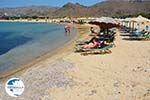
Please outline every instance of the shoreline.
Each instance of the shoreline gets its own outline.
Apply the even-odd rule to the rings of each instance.
[[[67,49],[71,49],[71,45],[72,47],[75,41],[79,36],[78,37],[79,33],[78,35],[78,29],[76,27],[76,25],[72,26],[77,30],[76,32],[74,37],[70,40],[64,44],[60,47],[57,48],[53,50],[48,52],[49,53],[46,53],[41,56],[36,57],[35,59],[28,63],[24,65],[19,65],[22,67],[18,67],[18,68],[11,71],[8,71],[0,74],[0,80],[6,79],[6,78],[15,74],[18,73],[22,72],[31,67],[33,67],[37,65],[38,64],[42,63],[42,62],[47,60],[48,59],[58,58],[56,57],[60,55],[59,54],[66,52],[67,52]]]
[[[104,55],[93,55],[83,56],[77,53],[73,53],[73,42],[70,43],[62,49],[57,54],[42,61],[34,65],[26,70],[23,70],[13,75],[15,77],[19,77],[24,83],[26,88],[23,94],[18,99],[26,100],[26,99],[49,100],[49,99],[62,100],[78,100],[76,99],[83,100],[108,100],[113,99],[124,100],[128,99],[133,100],[137,99],[140,100],[149,100],[150,96],[149,91],[150,87],[149,82],[150,84],[149,78],[150,66],[149,68],[150,62],[150,57],[149,53],[150,49],[150,44],[149,46],[150,41],[133,41],[123,40],[124,36],[120,36],[121,32],[118,30],[115,43],[116,47],[112,48],[112,53]],[[89,26],[82,25],[77,28],[77,41],[88,35],[89,30]],[[7,79],[5,79],[0,81],[0,89],[1,87],[0,93],[1,91],[0,97],[5,100],[6,99],[10,99],[12,98],[6,94],[4,86]]]

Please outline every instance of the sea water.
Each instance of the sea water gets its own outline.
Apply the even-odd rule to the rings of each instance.
[[[30,23],[12,22],[0,22],[0,74],[4,72],[10,71],[15,69],[30,62],[36,58],[45,54],[57,48],[61,47],[66,43],[72,39],[75,35],[76,34],[76,30],[74,29],[73,28],[71,34],[66,36],[64,32],[64,29],[63,25],[46,23]]]

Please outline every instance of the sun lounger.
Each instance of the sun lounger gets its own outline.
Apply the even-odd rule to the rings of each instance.
[[[150,40],[150,32],[146,32],[146,33],[136,36],[129,37],[131,38],[129,39],[136,40]]]
[[[107,36],[100,36],[98,39],[101,41],[106,41],[108,43],[113,43],[115,39],[115,33]],[[76,46],[79,45],[83,45],[89,43],[89,41],[81,40],[83,41],[76,41]]]
[[[141,31],[134,31],[133,33],[132,31],[130,37],[135,36],[140,37],[138,36],[142,36],[147,32]]]
[[[83,55],[94,54],[100,54],[111,53],[111,51],[109,49],[113,47],[113,44],[109,44],[111,45],[106,45],[102,47],[98,48],[89,49],[79,48],[81,47],[77,48],[76,48],[75,52],[80,52],[82,56]]]

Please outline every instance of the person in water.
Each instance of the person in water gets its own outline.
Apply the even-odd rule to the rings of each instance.
[[[70,31],[71,29],[69,25],[65,25],[64,30],[65,28],[65,33],[68,34],[69,33],[70,35]]]

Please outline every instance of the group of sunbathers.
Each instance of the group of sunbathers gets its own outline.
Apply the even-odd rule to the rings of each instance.
[[[76,47],[75,48],[75,52],[81,52],[81,54],[94,54],[92,53],[96,54],[95,53],[99,54],[100,52],[100,54],[107,53],[111,53],[111,51],[109,49],[113,47],[114,44],[113,43],[114,39],[111,37],[114,37],[115,32],[107,29],[105,30],[100,30],[100,32],[96,31],[94,27],[92,27],[90,28],[91,34],[89,36],[91,37],[89,41],[84,40],[80,41],[77,41]],[[104,34],[101,34],[102,33]]]
[[[100,41],[98,38],[94,37],[90,40],[91,41],[86,44],[82,45],[82,47],[86,49],[86,48],[89,49],[93,48],[97,48],[101,47],[104,43],[104,41]]]
[[[93,37],[89,40],[91,41],[86,42],[83,46],[82,44],[81,47],[86,49],[99,48],[103,46],[104,45],[104,41],[102,41],[99,39],[99,35],[100,36],[98,32],[95,31],[93,27],[90,28],[91,34],[93,34]]]

